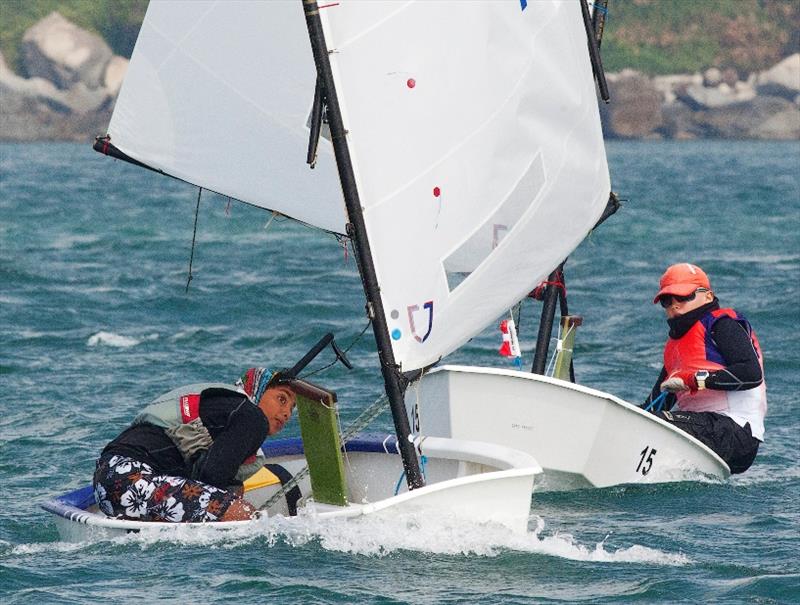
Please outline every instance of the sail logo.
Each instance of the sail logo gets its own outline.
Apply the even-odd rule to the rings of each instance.
[[[427,330],[423,336],[419,335],[416,328],[418,324],[415,320],[415,314],[419,313],[420,309],[419,305],[411,305],[407,307],[408,318],[411,331],[417,342],[421,343],[425,341],[431,333],[433,321],[433,300],[424,303],[422,308],[423,318],[424,319],[424,310],[428,310],[427,317]],[[422,325],[426,324],[423,320]]]

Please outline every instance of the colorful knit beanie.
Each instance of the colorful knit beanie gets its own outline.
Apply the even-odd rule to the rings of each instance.
[[[271,369],[260,367],[249,368],[238,380],[235,384],[245,392],[257,406],[275,374]]]

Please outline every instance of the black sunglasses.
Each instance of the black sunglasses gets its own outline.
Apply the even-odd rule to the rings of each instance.
[[[697,292],[706,292],[709,290],[705,288],[698,288],[693,292],[687,295],[682,296],[678,295],[665,295],[660,297],[659,302],[663,308],[667,308],[673,304],[673,299],[679,303],[684,303],[695,299]]]

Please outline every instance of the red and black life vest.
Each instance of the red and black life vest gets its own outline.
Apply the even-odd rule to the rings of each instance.
[[[707,370],[711,372],[725,368],[725,361],[713,340],[711,334],[714,323],[723,317],[729,317],[740,323],[749,336],[763,371],[763,357],[757,337],[749,322],[734,310],[729,308],[722,308],[705,313],[682,337],[675,339],[669,337],[664,350],[664,365],[667,376],[683,371]],[[682,411],[711,411],[721,413],[729,416],[742,426],[749,422],[753,436],[761,440],[764,436],[764,419],[767,407],[765,381],[756,388],[738,391],[729,391],[706,389],[691,393],[687,391],[677,393],[678,409]]]

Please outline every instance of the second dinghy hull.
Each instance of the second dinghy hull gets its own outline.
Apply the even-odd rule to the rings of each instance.
[[[465,366],[443,366],[432,371],[406,392],[406,406],[412,422],[424,434],[461,439],[479,439],[497,443],[529,453],[543,466],[546,475],[537,488],[543,491],[557,491],[635,483],[654,483],[697,479],[703,477],[724,480],[731,474],[728,466],[715,452],[688,434],[636,406],[603,392],[560,380],[524,372]]]

